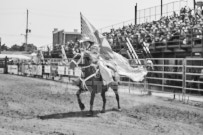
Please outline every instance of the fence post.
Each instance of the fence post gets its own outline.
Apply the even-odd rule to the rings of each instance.
[[[130,94],[130,79],[128,79],[128,84],[129,92]]]
[[[144,78],[144,91],[149,91],[145,88],[147,87],[146,84],[147,86],[146,81],[146,75]]]
[[[137,25],[137,4],[136,2],[135,11],[135,25]]]
[[[202,46],[202,51],[201,55],[203,59],[203,27],[201,31],[202,31],[201,37],[202,36],[201,42]]]
[[[183,78],[182,87],[182,101],[185,101],[185,97],[186,89],[185,90],[186,84],[186,68],[187,62],[186,64],[186,59],[183,59],[183,74],[182,72],[183,75],[182,80]]]
[[[7,63],[8,59],[6,55],[5,60],[5,65],[4,70],[5,68],[4,73],[7,74],[8,72],[8,67]]]
[[[165,59],[163,59],[163,67],[162,78],[164,78],[165,66]],[[162,91],[164,91],[164,85],[163,87],[164,83],[164,79],[162,79]]]
[[[156,14],[157,16],[156,11],[157,5],[156,7],[155,5],[155,21],[157,21],[156,18]]]
[[[1,53],[1,36],[0,38],[0,55]]]
[[[147,74],[144,78],[144,91],[147,91],[147,95],[152,95],[151,90],[150,92],[149,84],[147,78]],[[145,63],[144,61],[145,65],[146,68],[147,66],[147,60],[149,59],[145,59]],[[150,69],[150,71],[151,71],[151,70]]]
[[[163,14],[163,1],[161,0],[161,18]]]
[[[193,5],[195,7],[193,7],[195,11],[196,5],[196,0],[193,0]]]
[[[150,90],[148,86],[147,76],[145,76],[144,81],[144,91],[147,91],[147,95],[152,95]]]

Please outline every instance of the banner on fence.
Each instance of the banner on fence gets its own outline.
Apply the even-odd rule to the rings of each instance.
[[[12,65],[12,73],[14,74],[18,74],[18,66],[16,65]]]
[[[32,71],[32,65],[25,65],[25,73],[29,75],[31,75]]]
[[[56,76],[57,74],[57,70],[58,66],[56,65],[51,65],[51,76]]]
[[[58,74],[61,75],[65,75],[65,66],[58,66]]]
[[[20,65],[19,66],[19,73],[22,73],[20,74],[25,73],[25,68],[24,64]]]
[[[9,74],[10,72],[11,74],[11,65],[9,65],[7,66],[8,70],[7,68]]]
[[[42,73],[42,65],[38,65],[37,68],[37,75],[40,75],[41,77]]]
[[[44,68],[44,72],[47,73],[51,73],[51,69],[50,65],[45,65]]]
[[[68,67],[66,67],[66,75],[68,75],[73,76],[74,74],[73,73],[73,69],[71,69]]]
[[[65,67],[65,75],[69,75],[69,68],[67,67]]]
[[[8,65],[8,73],[13,74],[18,74],[18,66],[16,65]]]
[[[74,72],[74,76],[80,77],[81,75],[81,68],[77,67],[78,68],[75,68]]]
[[[25,70],[24,73],[27,74],[29,73],[29,69],[28,65],[24,65]]]
[[[4,72],[4,68],[0,68],[0,74],[3,74]]]
[[[32,65],[32,70],[31,74],[33,75],[37,75],[37,65]]]

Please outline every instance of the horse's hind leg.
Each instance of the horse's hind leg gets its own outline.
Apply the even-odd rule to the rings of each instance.
[[[106,101],[106,96],[105,95],[106,91],[102,91],[101,94],[102,99],[103,101],[103,105],[101,113],[105,113],[105,109]]]
[[[120,105],[119,99],[118,88],[114,88],[113,90],[115,94],[117,102],[118,108],[118,110],[121,110]]]
[[[80,97],[81,92],[82,94],[81,89],[79,89],[76,94],[77,96],[79,106],[81,110],[84,110],[85,109],[85,105],[83,104]]]

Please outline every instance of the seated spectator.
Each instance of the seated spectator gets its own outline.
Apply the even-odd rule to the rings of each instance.
[[[143,42],[157,46],[165,46],[166,44],[170,45],[174,45],[185,44],[183,45],[191,44],[193,39],[195,39],[195,44],[197,43],[201,43],[202,36],[203,18],[203,14],[202,9],[198,8],[197,10],[193,11],[189,8],[187,7],[183,7],[180,11],[179,16],[178,14],[174,12],[173,15],[165,17],[161,17],[159,20],[151,22],[147,22],[142,24],[134,25],[131,24],[118,29],[111,29],[110,32],[104,33],[112,47],[117,48],[121,48],[122,44],[126,42],[126,38],[127,36],[135,48],[139,49],[138,48],[142,46]]]

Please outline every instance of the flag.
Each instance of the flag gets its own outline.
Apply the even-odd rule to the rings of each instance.
[[[96,30],[94,34],[98,40],[99,42],[100,47],[100,51],[101,57],[107,60],[109,59],[113,59],[114,55],[113,57],[113,51],[109,43],[106,38],[102,35],[100,34],[98,30]]]
[[[91,41],[97,43],[98,43],[98,41],[95,35],[94,34],[94,33],[96,30],[94,26],[81,14],[83,13],[80,13],[81,19],[81,32],[82,38],[87,38],[87,36],[90,40]]]
[[[119,75],[125,76],[128,77],[134,81],[142,81],[147,73],[146,69],[144,68],[132,68],[129,63],[128,60],[121,55],[113,51],[110,45],[105,37],[97,30],[96,29],[81,13],[81,31],[82,35],[89,37],[89,38],[100,46],[100,54],[102,61],[104,61],[103,63],[107,65],[115,65],[116,70],[117,70]],[[109,72],[107,71],[105,71],[105,69],[102,64],[100,71],[104,71],[104,72],[100,74],[104,76],[101,77],[105,78],[110,77]],[[107,82],[112,79],[108,78],[110,79],[105,79],[108,80]]]
[[[48,56],[51,56],[51,51],[49,46],[47,46]]]
[[[40,49],[41,60],[44,62],[44,58],[43,53]]]
[[[147,74],[147,70],[145,68],[141,67],[135,68],[131,67],[131,65],[130,65],[128,60],[126,58],[119,54],[115,52],[114,53],[114,59],[111,60],[111,64],[113,62],[115,62],[115,66],[116,64],[118,74],[122,76],[126,76],[130,78],[133,81],[141,81],[143,80],[145,75]]]
[[[67,58],[64,47],[65,46],[61,45],[62,57],[63,60],[67,60]]]
[[[38,64],[42,62],[44,62],[44,58],[43,53],[41,50],[38,50],[37,54],[33,59],[34,63]]]

